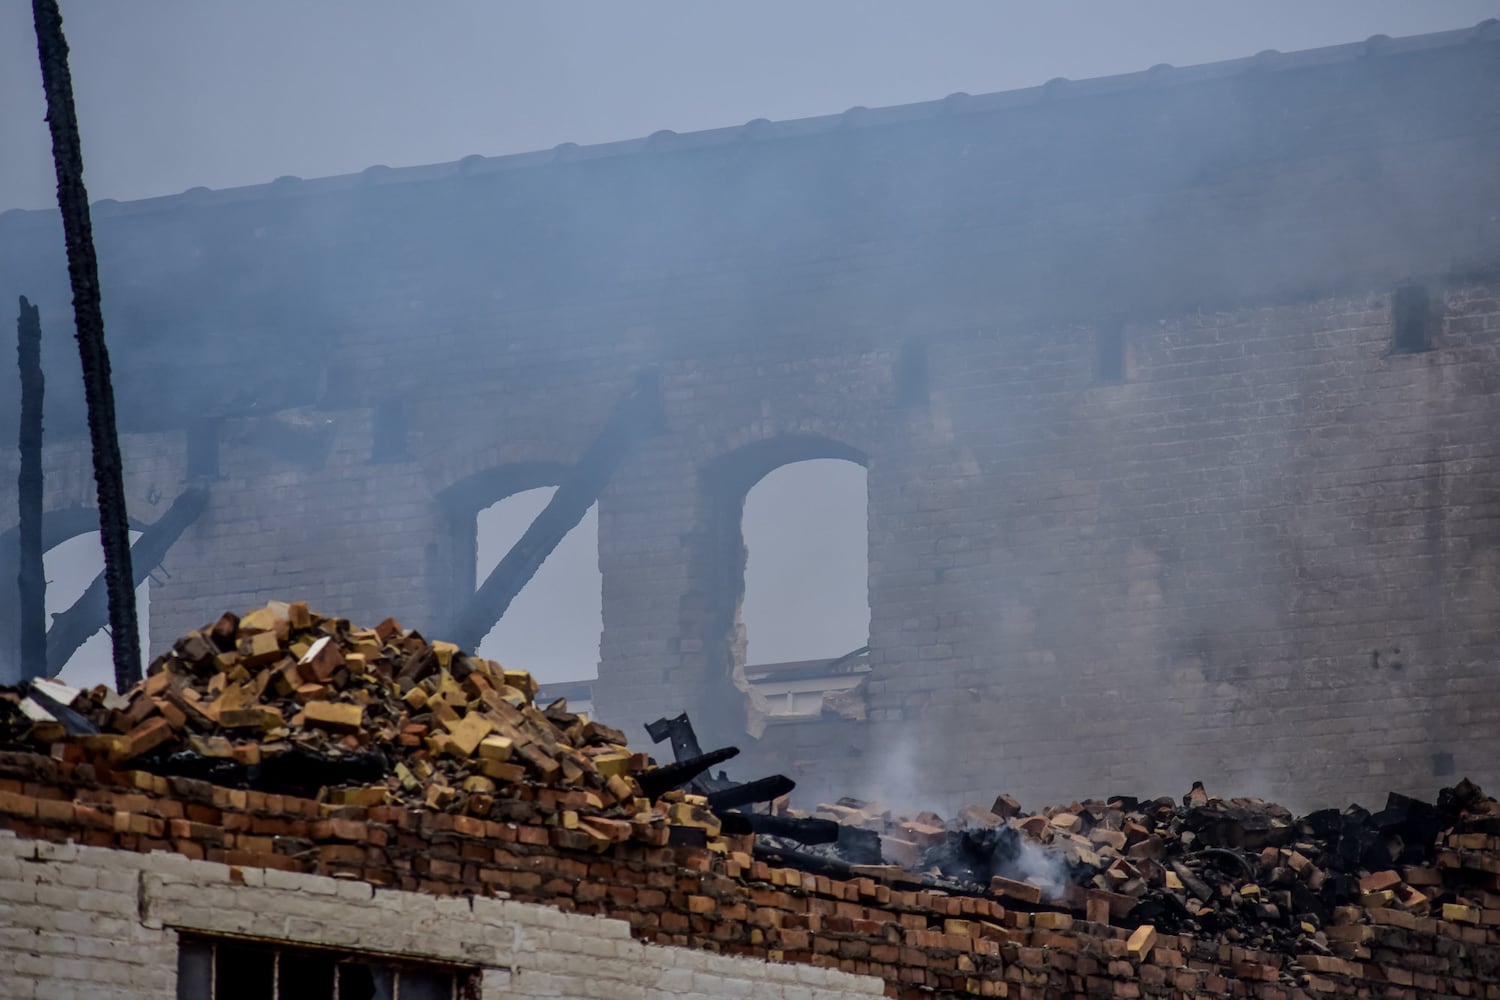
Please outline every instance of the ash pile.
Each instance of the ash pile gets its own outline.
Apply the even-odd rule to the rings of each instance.
[[[1011,909],[1067,911],[1097,923],[1181,933],[1291,953],[1360,956],[1373,922],[1415,927],[1424,918],[1478,925],[1487,908],[1500,907],[1500,879],[1493,853],[1500,845],[1500,805],[1467,779],[1441,792],[1435,804],[1392,793],[1377,812],[1355,805],[1297,816],[1282,806],[1254,798],[1221,798],[1197,783],[1181,799],[1116,796],[1028,812],[1010,795],[1000,794],[989,808],[970,804],[949,819],[932,812],[904,814],[877,803],[845,798],[805,812],[792,809],[785,797],[765,800],[724,821],[756,834],[756,857],[832,877],[870,877],[894,886],[1002,898]],[[651,735],[689,756],[698,752],[685,716],[652,724]],[[737,788],[773,791],[780,777],[737,787],[723,776],[698,779],[697,791],[723,797]]]

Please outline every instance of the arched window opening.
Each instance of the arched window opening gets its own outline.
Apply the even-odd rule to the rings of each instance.
[[[866,645],[869,633],[866,469],[855,462],[835,459],[811,459],[784,465],[770,472],[750,489],[744,504],[742,532],[747,552],[741,620],[744,630],[746,675],[770,701],[775,715],[817,715],[826,693],[854,685],[858,679],[851,670],[859,656],[849,656]],[[847,676],[847,683],[830,677],[829,665],[836,662],[833,674]]]
[[[73,536],[46,551],[43,558],[44,572],[47,582],[45,605],[50,628],[52,616],[67,610],[79,599],[103,569],[103,555],[98,534],[90,532]],[[68,658],[57,679],[76,688],[87,688],[102,684],[112,689],[115,682],[111,642],[106,625],[99,629]],[[142,581],[136,591],[136,603],[143,667],[151,661],[155,651],[149,647],[149,592],[150,578]],[[130,531],[132,545],[140,535],[140,531]]]
[[[513,669],[527,669],[541,684],[556,685],[563,682],[591,680],[597,677],[602,619],[602,579],[598,564],[598,516],[596,503],[579,523],[562,540],[517,595],[503,616],[480,644],[477,653]],[[473,586],[477,588],[518,540],[553,496],[555,486],[520,491],[478,511],[476,519],[476,577]]]

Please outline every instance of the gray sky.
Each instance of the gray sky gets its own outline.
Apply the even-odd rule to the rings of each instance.
[[[663,128],[682,131],[736,124],[758,117],[780,119],[1033,85],[1058,76],[1076,78],[1239,57],[1270,48],[1288,50],[1471,25],[1500,13],[1500,0],[1175,0],[915,3],[910,0],[759,0],[755,3],[450,0],[439,4],[381,0],[61,0],[69,43],[91,195],[124,199],[262,182],[287,174],[310,177],[358,171],[373,164],[399,166],[641,136]],[[50,205],[54,192],[28,3],[14,1],[0,8],[0,209]]]
[[[63,0],[90,194],[120,200],[264,182],[286,174],[309,177],[488,155],[738,124],[754,118],[785,119],[1040,84],[1054,77],[1080,78],[1304,48],[1469,26],[1500,13],[1500,0],[1172,0],[1015,2],[858,0],[741,3],[448,0],[442,4],[369,0]],[[769,476],[747,503],[746,535],[751,554],[746,606],[751,662],[839,655],[865,641],[862,472],[811,463]],[[600,603],[592,514],[542,571],[486,645],[489,654],[553,681],[594,674]],[[53,176],[28,3],[0,3],[0,209],[53,205]],[[481,521],[481,572],[495,563],[546,498],[539,494],[506,503]],[[48,561],[57,595],[80,592],[98,568],[97,546],[81,542]],[[107,679],[107,647],[97,640],[72,672]]]

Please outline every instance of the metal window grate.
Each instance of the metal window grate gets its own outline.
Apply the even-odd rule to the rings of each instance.
[[[330,949],[286,946],[251,940],[184,937],[179,946],[177,1000],[460,1000],[470,992],[463,988],[472,980],[469,972],[448,966],[409,962]]]

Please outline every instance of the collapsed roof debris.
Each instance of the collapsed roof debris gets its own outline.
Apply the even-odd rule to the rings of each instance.
[[[272,603],[241,618],[227,613],[211,626],[188,634],[150,665],[146,679],[121,696],[101,687],[78,693],[52,682],[16,689],[0,701],[0,738],[10,743],[61,744],[64,753],[166,775],[179,775],[263,790],[318,795],[326,802],[371,805],[389,801],[487,815],[498,789],[528,780],[581,790],[597,812],[642,794],[631,776],[647,769],[648,758],[631,753],[621,732],[570,713],[562,701],[541,710],[531,702],[537,686],[531,676],[464,653],[450,643],[428,641],[390,619],[370,630],[311,613],[305,604]]]
[[[803,813],[789,807],[790,780],[779,774],[740,784],[709,770],[736,756],[733,746],[703,752],[685,715],[651,724],[652,737],[671,742],[677,761],[662,765],[629,748],[621,732],[568,711],[565,701],[536,706],[534,679],[386,620],[371,630],[312,613],[304,604],[274,604],[184,635],[130,692],[75,691],[49,680],[0,691],[0,745],[39,751],[95,774],[130,771],[319,799],[327,810],[391,805],[487,821],[546,812],[559,846],[602,852],[621,842],[708,847],[750,872],[751,859],[818,875],[997,901],[1012,911],[1069,912],[1093,922],[1281,952],[1305,964],[1368,956],[1372,925],[1414,926],[1432,919],[1472,926],[1500,911],[1500,885],[1491,850],[1500,834],[1500,805],[1467,780],[1443,792],[1435,805],[1392,794],[1381,811],[1324,809],[1302,817],[1259,799],[1213,797],[1199,784],[1180,800],[1118,796],[1029,812],[1007,794],[946,819],[930,812],[903,814],[875,803],[843,799]]]

